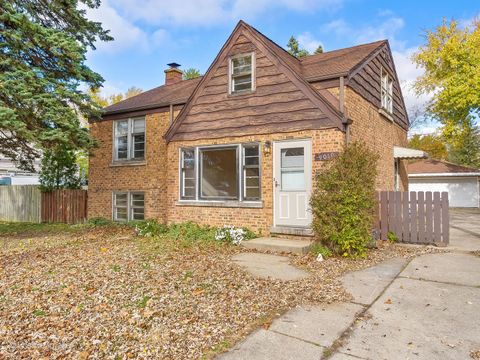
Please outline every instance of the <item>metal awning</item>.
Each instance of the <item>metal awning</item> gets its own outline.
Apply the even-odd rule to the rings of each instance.
[[[425,152],[421,150],[414,149],[395,146],[394,147],[394,158],[397,159],[421,159],[428,158],[428,154]]]

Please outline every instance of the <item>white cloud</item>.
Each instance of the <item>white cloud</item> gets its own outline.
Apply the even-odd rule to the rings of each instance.
[[[300,45],[300,47],[305,49],[311,53],[315,53],[313,52],[321,45],[323,48],[323,44],[318,40],[313,37],[311,33],[307,32],[305,32],[297,36],[298,41]]]
[[[144,21],[150,24],[164,26],[165,24],[182,25],[214,25],[219,23],[238,19],[243,17],[250,18],[257,16],[275,8],[283,8],[294,11],[303,12],[322,9],[327,10],[333,10],[337,9],[342,5],[344,0],[236,0],[232,1],[222,0],[186,0],[180,1],[154,0],[116,0],[115,7],[124,17],[137,21]]]
[[[374,25],[353,26],[349,24],[343,19],[337,19],[323,25],[321,28],[324,33],[332,33],[339,37],[343,37],[348,36],[354,44],[358,44],[376,41],[378,40],[389,39],[390,43],[393,47],[405,47],[405,42],[398,40],[396,37],[397,32],[404,27],[404,21],[402,17],[390,16],[389,17]]]
[[[115,40],[108,42],[99,42],[96,44],[98,51],[103,52],[112,53],[119,52],[132,47],[144,50],[148,48],[148,35],[140,28],[123,17],[105,0],[102,3],[100,7],[96,9],[87,8],[87,17],[91,20],[101,22],[104,29],[110,30],[110,34]]]

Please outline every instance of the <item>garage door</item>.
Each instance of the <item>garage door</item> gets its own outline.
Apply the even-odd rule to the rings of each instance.
[[[477,177],[472,177],[468,178],[409,178],[409,191],[445,191],[449,193],[449,201],[450,207],[479,207],[479,185]]]

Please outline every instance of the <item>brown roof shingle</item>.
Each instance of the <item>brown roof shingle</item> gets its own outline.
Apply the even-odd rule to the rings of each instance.
[[[407,169],[408,174],[416,174],[433,173],[431,174],[440,173],[476,173],[480,172],[480,169],[471,168],[447,162],[433,159],[426,159],[413,162],[408,164]]]
[[[193,79],[181,81],[181,82],[169,85],[163,85],[147,91],[135,96],[109,106],[105,108],[106,114],[113,114],[128,111],[132,111],[158,107],[168,106],[171,104],[185,103],[192,93],[195,88],[198,84],[201,78],[201,77]]]
[[[347,74],[370,55],[374,51],[379,47],[387,42],[385,40],[384,40],[374,42],[326,52],[319,54],[308,56],[301,59],[302,71],[303,75],[306,80],[310,81]]]
[[[376,49],[387,42],[384,40],[327,52],[315,55],[307,56],[299,60],[291,55],[277,44],[251,26],[244,24],[265,38],[269,43],[271,50],[275,52],[277,56],[287,62],[291,69],[307,81],[313,81],[346,74],[352,70],[372,53]],[[183,81],[168,86],[164,85],[151,89],[131,98],[122,101],[105,108],[104,116],[133,111],[150,109],[168,106],[171,104],[185,104],[200,81],[202,77],[194,79]],[[338,110],[337,99],[332,99],[329,95],[322,94],[335,109]]]

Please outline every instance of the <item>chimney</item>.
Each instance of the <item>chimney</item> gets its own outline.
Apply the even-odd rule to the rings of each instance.
[[[169,85],[177,83],[183,80],[183,72],[179,69],[180,65],[181,64],[173,63],[166,64],[170,67],[164,71],[165,73],[165,85]]]

